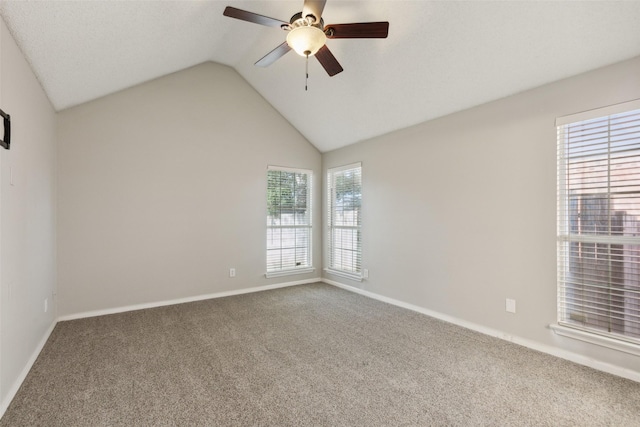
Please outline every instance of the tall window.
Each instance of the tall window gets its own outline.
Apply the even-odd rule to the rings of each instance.
[[[267,174],[267,247],[266,251],[267,265],[267,277],[274,277],[279,275],[304,273],[313,271],[311,247],[312,233],[311,187],[312,173],[308,170],[292,169],[269,166]]]
[[[329,272],[357,280],[361,280],[361,192],[362,182],[361,163],[341,167],[328,170],[328,227],[329,231],[328,244]]]
[[[558,119],[558,320],[561,325],[633,343],[640,343],[640,103],[634,102]]]

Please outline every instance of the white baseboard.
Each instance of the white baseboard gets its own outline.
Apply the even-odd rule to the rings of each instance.
[[[304,279],[303,280],[267,285],[228,291],[175,299],[139,304],[92,311],[83,312],[67,315],[60,316],[57,320],[62,321],[72,320],[99,316],[158,307],[218,298],[262,291],[293,286],[311,283],[321,282],[322,278]]]
[[[388,297],[337,282],[323,277],[322,282],[387,303],[404,308],[478,332],[501,339],[579,364],[608,373],[635,381],[640,383],[640,372],[624,368],[604,362],[592,359],[583,355],[540,343],[516,336],[511,335],[501,331],[471,322],[467,321]]]
[[[3,416],[31,369],[54,329],[58,321],[53,321],[52,323],[45,333],[40,341],[18,377],[9,390],[4,400],[0,404],[0,419]]]

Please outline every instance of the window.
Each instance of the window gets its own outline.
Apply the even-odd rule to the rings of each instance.
[[[338,168],[330,169],[328,173],[328,246],[329,272],[357,280],[361,280],[361,191],[362,183],[361,164],[359,163]]]
[[[267,277],[275,277],[281,275],[307,273],[313,271],[312,264],[311,242],[312,238],[312,225],[311,194],[312,172],[307,170],[292,169],[269,166],[267,174],[267,247],[266,251],[267,265]]]
[[[558,325],[640,345],[640,101],[628,103],[558,119]]]

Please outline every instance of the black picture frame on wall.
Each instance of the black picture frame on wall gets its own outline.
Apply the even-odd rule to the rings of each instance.
[[[11,129],[10,115],[5,113],[4,111],[0,109],[0,116],[2,116],[4,124],[4,136],[0,141],[0,145],[6,149],[10,149]]]

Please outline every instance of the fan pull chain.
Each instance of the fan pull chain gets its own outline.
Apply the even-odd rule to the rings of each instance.
[[[308,79],[309,75],[308,71],[309,53],[309,51],[306,52],[306,65],[305,72],[306,76],[305,81],[305,91],[308,91]]]

